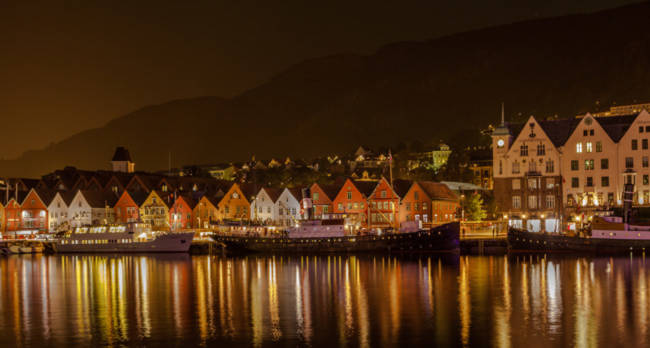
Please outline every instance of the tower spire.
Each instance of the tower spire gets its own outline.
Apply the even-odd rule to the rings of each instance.
[[[504,126],[505,124],[505,115],[504,108],[504,104],[502,101],[501,117],[501,126]]]

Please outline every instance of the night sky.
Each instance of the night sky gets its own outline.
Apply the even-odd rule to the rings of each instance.
[[[209,95],[229,97],[256,86],[286,68],[305,59],[344,52],[369,53],[387,43],[409,40],[424,40],[462,31],[511,22],[614,7],[635,1],[598,0],[562,1],[555,0],[461,1],[332,1],[322,2],[289,0],[255,3],[247,1],[124,1],[121,5],[106,1],[101,5],[70,1],[64,7],[58,2],[4,1],[0,2],[0,118],[3,128],[0,144],[0,158],[13,158],[26,150],[40,148],[82,130],[101,126],[109,120],[144,106],[181,98]]]

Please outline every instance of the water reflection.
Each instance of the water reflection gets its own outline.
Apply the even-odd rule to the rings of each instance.
[[[371,256],[255,256],[234,258],[184,255],[124,256],[54,256],[0,257],[0,333],[3,346],[140,345],[155,346],[228,344],[238,346],[263,346],[271,344],[316,346],[331,345],[372,347],[376,346],[417,345],[457,346],[490,345],[502,347],[595,346],[623,345],[644,346],[648,344],[650,266],[644,258],[589,258],[526,256],[498,256],[488,257],[456,256],[403,258]]]

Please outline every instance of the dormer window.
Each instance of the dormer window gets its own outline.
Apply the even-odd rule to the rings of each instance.
[[[161,189],[163,192],[167,192],[168,190],[167,184],[165,184],[163,183],[161,187]]]

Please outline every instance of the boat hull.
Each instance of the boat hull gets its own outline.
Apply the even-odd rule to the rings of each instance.
[[[195,232],[189,233],[173,233],[157,236],[155,240],[143,242],[125,243],[93,244],[64,244],[59,241],[54,244],[54,248],[57,253],[169,253],[180,252],[178,253],[188,252]]]
[[[367,252],[411,253],[418,252],[453,252],[459,250],[459,238],[460,224],[456,222],[438,226],[431,229],[414,232],[394,234],[338,237],[296,238],[285,238],[218,235],[211,237],[216,241],[225,245],[227,252],[260,252],[283,253],[334,253]]]
[[[650,240],[636,240],[614,239],[590,238],[575,237],[560,235],[525,231],[511,228],[508,232],[508,250],[511,252],[532,252],[555,253],[571,252],[584,253],[611,254],[615,254],[635,252],[643,252],[650,249]]]

